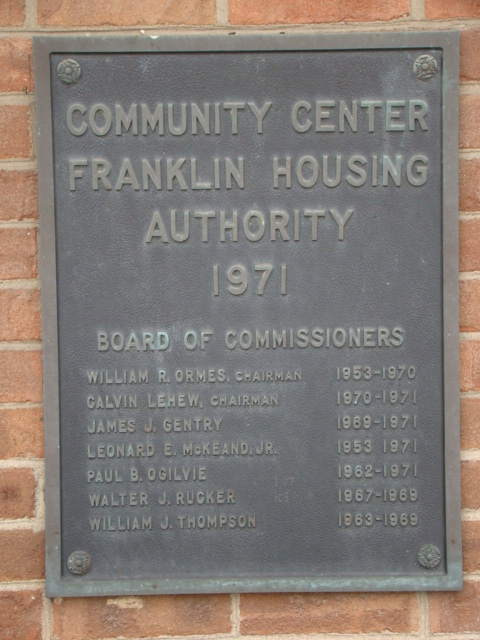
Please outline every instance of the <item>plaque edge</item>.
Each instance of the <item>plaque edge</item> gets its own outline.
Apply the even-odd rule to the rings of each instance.
[[[42,301],[42,331],[45,441],[46,597],[58,597],[195,593],[365,591],[401,591],[460,590],[463,584],[462,571],[460,487],[460,427],[458,289],[459,264],[458,257],[458,112],[460,31],[335,33],[294,32],[281,35],[272,32],[210,33],[203,31],[152,36],[96,35],[42,35],[33,37],[37,146],[39,191],[40,245],[40,270]],[[446,573],[441,575],[356,578],[327,577],[319,578],[205,579],[119,580],[97,581],[84,579],[80,582],[64,581],[61,573],[60,447],[58,365],[55,223],[53,187],[53,162],[51,86],[49,56],[56,52],[69,53],[176,52],[348,50],[367,49],[441,48],[443,52],[442,98],[443,216],[444,428]]]

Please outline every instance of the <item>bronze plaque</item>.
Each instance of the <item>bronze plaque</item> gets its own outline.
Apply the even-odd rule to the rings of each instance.
[[[461,586],[458,456],[457,133],[458,35],[450,33],[342,35],[197,36],[145,38],[38,38],[35,45],[38,103],[47,448],[47,589],[52,596],[181,592],[456,589]]]

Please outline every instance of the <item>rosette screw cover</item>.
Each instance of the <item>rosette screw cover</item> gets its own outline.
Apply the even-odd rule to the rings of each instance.
[[[80,576],[84,575],[89,572],[92,562],[90,555],[86,552],[81,550],[77,550],[70,554],[67,561],[67,568],[73,575]]]
[[[439,564],[441,560],[441,556],[440,551],[434,544],[428,544],[423,546],[420,550],[417,555],[417,560],[423,567],[427,569],[431,569],[435,568]]]
[[[73,84],[77,82],[81,76],[81,69],[80,64],[76,61],[72,59],[64,59],[58,64],[57,69],[57,74],[60,80],[65,84]]]

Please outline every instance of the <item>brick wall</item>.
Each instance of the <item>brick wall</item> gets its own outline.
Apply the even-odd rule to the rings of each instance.
[[[0,0],[0,640],[102,640],[106,638],[208,637],[306,635],[310,638],[356,638],[359,633],[370,638],[442,638],[447,639],[480,638],[480,317],[480,2],[471,0],[182,0]],[[299,25],[310,30],[341,31],[460,29],[461,35],[460,202],[460,276],[462,467],[462,491],[465,585],[462,593],[211,595],[47,600],[44,595],[44,544],[42,390],[40,308],[40,283],[38,277],[38,238],[37,163],[34,134],[34,91],[31,38],[33,34],[93,31],[112,34],[153,30],[269,29],[296,30]]]

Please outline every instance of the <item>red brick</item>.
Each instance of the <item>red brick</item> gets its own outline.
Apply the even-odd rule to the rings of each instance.
[[[467,391],[480,390],[480,342],[467,340],[460,343],[460,387],[461,391]]]
[[[42,593],[39,591],[17,591],[19,592],[0,591],[0,628],[3,640],[41,640],[42,636]]]
[[[461,464],[461,486],[462,508],[467,509],[480,509],[480,492],[478,488],[480,484],[480,461],[463,460]]]
[[[6,350],[0,352],[0,402],[40,402],[42,399],[42,360],[40,351],[14,351]]]
[[[466,220],[461,220],[459,224],[459,233],[460,255],[459,261],[460,267],[460,271],[475,271],[480,270],[480,218],[473,218]]]
[[[474,159],[460,159],[459,168],[459,207],[462,212],[472,212],[480,211],[480,160],[476,158]]]
[[[0,279],[24,279],[35,278],[37,274],[37,264],[36,229],[26,228],[0,228]]]
[[[14,458],[43,458],[43,412],[41,408],[23,408],[21,409],[0,409],[0,460]]]
[[[41,337],[41,315],[40,294],[40,290],[15,290],[8,289],[4,290],[0,290],[0,341],[19,340],[39,340]]]
[[[396,594],[328,594],[250,594],[240,596],[241,634],[265,635],[274,634],[337,633],[361,633],[402,632],[419,631],[419,614],[416,596],[410,593]]]
[[[460,39],[460,80],[464,82],[480,80],[480,57],[479,53],[480,49],[480,30],[475,29],[461,32]]]
[[[24,220],[38,218],[38,191],[37,174],[33,171],[18,171],[0,171],[0,190],[2,197],[0,200],[0,220]]]
[[[33,59],[32,48],[32,44],[30,40],[21,38],[5,38],[0,40],[0,67],[3,71],[0,75],[0,92],[21,92],[28,93],[33,91],[33,70],[32,65]]]
[[[348,0],[326,0],[314,2],[310,0],[259,0],[229,0],[229,21],[233,24],[285,24],[351,22],[386,21],[401,18],[408,15],[410,10],[410,2],[406,0],[399,0],[390,3],[379,0],[359,0],[355,2]]]
[[[480,330],[480,280],[462,280],[459,285],[460,299],[460,330],[464,332],[474,332]]]
[[[22,26],[25,20],[25,0],[1,0],[0,5],[0,26]]]
[[[425,15],[427,19],[445,19],[461,17],[469,17],[471,18],[480,17],[480,5],[478,0],[425,0]]]
[[[0,531],[0,580],[6,581],[13,580],[25,580],[40,579],[44,577],[44,566],[45,562],[44,545],[44,533],[18,529],[20,530],[4,530]]]
[[[191,596],[176,596],[155,596],[132,598],[77,598],[54,601],[54,637],[59,640],[98,640],[104,638],[139,638],[156,636],[207,634],[228,634],[231,630],[231,602],[229,596],[219,595]]]
[[[480,95],[460,95],[459,131],[460,141],[459,139],[460,148],[480,148]]]
[[[462,450],[476,448],[480,448],[480,398],[472,397],[462,397],[460,403],[461,431],[461,446]]]
[[[143,0],[139,2],[131,2],[131,0],[118,0],[110,3],[91,0],[37,0],[39,24],[51,26],[125,26],[183,24],[189,25],[214,23],[216,13],[215,0],[159,0]]]
[[[480,572],[480,522],[472,521],[463,521],[462,526],[463,552],[463,569],[467,572]]]
[[[35,492],[36,482],[32,470],[28,469],[0,469],[0,519],[17,519],[27,517],[33,517],[35,509]]]
[[[30,114],[30,110],[28,106],[4,105],[0,107],[0,159],[14,159],[31,158],[32,154],[31,133]]]
[[[447,633],[480,632],[480,582],[464,581],[463,591],[457,592],[434,593],[429,595],[430,601],[430,624],[432,633]]]

